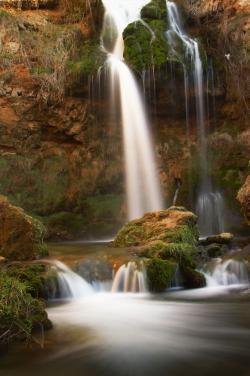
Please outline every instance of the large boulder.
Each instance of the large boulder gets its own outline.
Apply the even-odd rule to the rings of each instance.
[[[169,209],[155,212],[146,213],[142,218],[130,221],[119,232],[113,242],[113,246],[118,247],[140,246],[145,245],[157,240],[168,242],[185,241],[184,237],[192,238],[192,241],[198,237],[198,231],[196,226],[197,220],[197,216],[184,208],[180,207],[170,207]]]
[[[33,218],[25,213],[24,210],[11,204],[4,196],[0,196],[0,256],[4,257],[9,260],[33,260],[41,257],[47,254],[47,250],[46,245],[42,242],[46,231],[42,223],[36,219]]]
[[[128,222],[119,232],[111,245],[115,247],[126,247],[140,257],[144,257],[150,291],[160,292],[173,285],[177,270],[180,270],[182,278],[182,286],[189,288],[196,288],[205,286],[205,280],[202,274],[195,270],[196,266],[196,259],[199,253],[197,246],[198,242],[197,217],[196,215],[182,207],[172,207],[168,209],[156,212],[147,213],[141,218]]]
[[[247,178],[245,183],[238,193],[237,198],[240,203],[242,207],[242,209],[248,224],[250,225],[250,174]]]

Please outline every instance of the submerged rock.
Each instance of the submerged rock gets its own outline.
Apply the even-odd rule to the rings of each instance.
[[[221,233],[221,234],[210,236],[205,239],[205,241],[207,244],[211,244],[215,243],[220,244],[230,244],[232,241],[234,237],[234,235],[230,233]]]
[[[128,222],[120,231],[111,245],[115,247],[127,247],[140,257],[144,257],[147,273],[149,287],[152,292],[160,292],[171,286],[175,276],[177,265],[179,267],[183,282],[183,287],[194,288],[205,286],[205,280],[203,276],[195,270],[196,266],[195,259],[199,253],[197,246],[198,242],[197,217],[196,215],[182,207],[170,207],[169,209],[156,212],[147,213],[141,218]]]
[[[46,229],[41,222],[33,218],[25,213],[24,210],[11,204],[4,196],[0,196],[0,255],[10,260],[32,260],[47,255],[47,248],[43,241]]]

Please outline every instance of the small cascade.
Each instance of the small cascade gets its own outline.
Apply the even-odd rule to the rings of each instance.
[[[181,41],[185,49],[186,56],[185,57],[186,61],[183,62],[184,76],[185,100],[187,135],[189,139],[190,128],[189,109],[189,86],[192,82],[194,86],[196,102],[196,112],[198,132],[200,144],[200,173],[201,171],[200,186],[196,206],[197,213],[200,220],[200,231],[202,235],[207,235],[223,231],[224,227],[224,201],[221,193],[214,191],[212,184],[211,177],[209,176],[208,157],[207,133],[205,120],[206,116],[205,100],[204,95],[204,74],[200,51],[198,42],[192,38],[185,32],[177,5],[171,1],[166,1],[167,5],[169,28],[166,32],[166,37],[172,49],[172,53],[179,57],[179,42]],[[189,77],[187,66],[193,67],[192,77]]]
[[[212,234],[220,233],[225,232],[225,204],[224,199],[222,195],[219,191],[215,192],[207,191],[204,190],[204,192],[200,192],[197,202],[196,207],[196,212],[198,216],[198,223],[200,232],[204,236],[208,236]]]
[[[134,219],[141,216],[147,211],[152,211],[162,209],[162,201],[159,181],[155,159],[154,150],[147,117],[142,97],[134,75],[125,63],[123,59],[124,47],[123,32],[130,23],[140,20],[140,11],[143,6],[150,2],[150,0],[102,0],[105,10],[102,38],[102,47],[107,55],[106,67],[110,76],[112,108],[117,108],[117,98],[119,98],[123,133],[124,152],[125,156],[126,186],[128,213],[129,219]]]
[[[93,293],[94,291],[91,285],[86,282],[85,280],[75,273],[63,263],[60,261],[54,260],[49,263],[56,269],[57,273],[57,278],[59,293],[60,298],[65,299],[69,298],[72,299],[76,299],[81,298]]]
[[[243,262],[230,259],[223,262],[221,259],[216,259],[214,264],[206,268],[207,270],[203,271],[208,287],[222,286],[239,285],[246,285],[250,282],[247,268],[245,263]]]
[[[146,281],[146,274],[144,269],[143,267],[140,271],[138,268],[137,264],[134,262],[130,262],[126,265],[122,265],[118,270],[114,278],[112,288],[112,292],[134,292],[132,293],[141,292],[139,293],[147,292]]]

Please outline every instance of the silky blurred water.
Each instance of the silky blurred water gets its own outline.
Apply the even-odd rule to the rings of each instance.
[[[168,294],[161,297],[156,296],[129,294],[97,294],[65,304],[49,308],[48,313],[54,324],[54,329],[46,334],[46,346],[44,350],[39,349],[13,350],[8,356],[1,360],[0,374],[8,376],[53,375],[73,376],[112,375],[123,376],[152,375],[220,375],[225,372],[229,375],[250,375],[250,359],[249,355],[250,345],[250,303],[248,299],[223,301],[221,297],[214,302],[192,300],[192,294],[190,290],[187,301],[183,301],[183,294],[178,297],[178,293]]]

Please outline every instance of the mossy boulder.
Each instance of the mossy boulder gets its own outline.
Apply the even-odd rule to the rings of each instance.
[[[146,213],[142,218],[131,221],[124,226],[117,235],[112,245],[116,247],[128,247],[136,254],[140,257],[144,257],[147,272],[149,288],[154,292],[161,292],[170,286],[177,266],[178,264],[183,275],[183,286],[190,288],[197,288],[205,286],[205,280],[201,274],[195,270],[196,266],[196,259],[199,253],[198,244],[198,240],[197,219],[196,215],[182,207],[173,207],[158,212]]]
[[[164,0],[154,0],[148,4],[142,9],[141,14],[142,21],[135,22],[128,25],[123,34],[125,47],[124,56],[127,63],[135,70],[139,72],[152,66],[159,67],[165,64],[169,58],[169,48],[165,34],[168,26],[166,4]]]
[[[135,71],[140,72],[144,69],[154,66],[159,67],[166,64],[169,56],[168,53],[168,45],[164,33],[166,30],[166,21],[157,19],[155,20],[151,20],[147,22],[147,26],[140,21],[128,25],[123,34],[125,46],[124,55],[126,61]]]
[[[141,218],[128,222],[118,233],[112,244],[115,247],[119,247],[142,246],[147,245],[157,240],[167,243],[178,243],[185,242],[191,244],[196,244],[198,237],[198,232],[196,224],[197,222],[197,216],[184,208],[180,207],[170,207],[169,209],[156,212],[151,212],[147,213]]]
[[[43,240],[46,230],[43,224],[39,221],[26,214],[24,210],[11,204],[4,196],[0,196],[0,256],[2,256],[9,260],[31,260],[43,257],[48,254],[46,245],[43,242]]]

